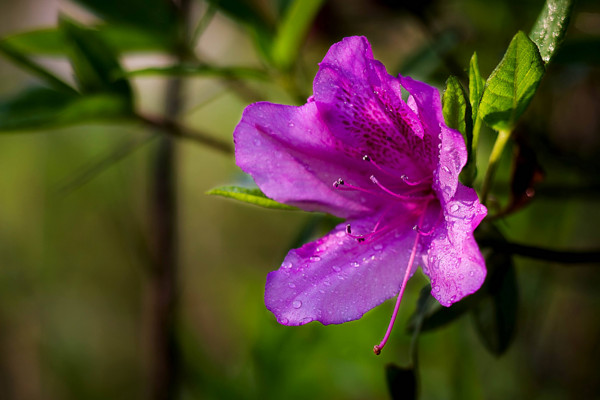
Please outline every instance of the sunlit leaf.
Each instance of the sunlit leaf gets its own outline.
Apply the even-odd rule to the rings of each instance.
[[[562,42],[567,29],[572,9],[572,0],[547,0],[542,11],[539,16],[529,35],[531,39],[538,47],[542,58],[545,63],[549,63]]]
[[[216,195],[230,198],[247,203],[267,208],[286,210],[298,210],[298,208],[280,203],[267,197],[257,188],[248,188],[236,186],[225,186],[209,190],[207,194],[212,195]]]
[[[447,81],[445,90],[442,99],[444,119],[448,127],[458,130],[464,137],[468,155],[467,163],[461,173],[461,181],[470,187],[475,176],[475,170],[476,166],[474,162],[473,145],[473,129],[471,105],[466,92],[458,79],[454,76],[450,76]]]
[[[287,8],[283,19],[279,25],[272,49],[272,56],[275,63],[282,69],[288,69],[293,66],[298,56],[302,44],[310,26],[322,4],[324,0],[296,0]]]
[[[544,74],[545,68],[536,45],[522,32],[518,32],[512,40],[503,58],[487,81],[479,108],[482,119],[492,128],[499,131],[511,131],[531,101]]]

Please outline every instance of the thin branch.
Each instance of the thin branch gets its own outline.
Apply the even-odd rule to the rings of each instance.
[[[192,140],[196,142],[226,154],[234,154],[233,146],[231,144],[216,138],[203,132],[191,129],[182,125],[171,119],[166,118],[142,115],[138,115],[137,118],[142,122],[152,128],[174,137]]]
[[[559,263],[575,264],[590,263],[600,263],[600,250],[578,251],[565,250],[565,251],[525,245],[509,242],[491,239],[484,239],[477,241],[481,247],[490,247],[498,251],[509,253],[514,255]]]

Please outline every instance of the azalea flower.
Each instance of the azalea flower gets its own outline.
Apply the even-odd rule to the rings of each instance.
[[[247,107],[234,133],[237,165],[250,174],[263,192],[272,199],[310,211],[326,212],[347,220],[327,235],[288,253],[279,269],[268,274],[265,293],[266,306],[282,325],[302,325],[312,321],[328,324],[337,324],[361,318],[363,314],[391,297],[397,296],[396,306],[383,341],[374,348],[377,355],[388,339],[407,282],[419,265],[431,281],[432,295],[445,307],[480,289],[486,274],[484,260],[472,234],[487,212],[474,190],[459,183],[458,175],[468,159],[464,141],[460,133],[447,127],[443,119],[439,92],[433,87],[407,77],[389,75],[382,63],[374,59],[369,41],[363,37],[349,37],[331,47],[321,63],[313,85],[314,93],[303,106],[291,106],[260,102]],[[403,90],[409,93],[407,100],[403,101]]]

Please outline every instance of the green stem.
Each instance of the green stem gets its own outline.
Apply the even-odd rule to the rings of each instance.
[[[489,193],[495,174],[496,170],[505,146],[509,139],[511,135],[511,131],[499,131],[498,136],[494,145],[492,151],[490,155],[489,160],[482,187],[481,196],[481,203],[486,204]]]

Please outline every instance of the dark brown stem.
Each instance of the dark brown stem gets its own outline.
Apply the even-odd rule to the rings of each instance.
[[[169,400],[177,398],[179,393],[180,365],[181,358],[176,334],[177,312],[177,296],[178,260],[177,237],[178,229],[176,152],[174,136],[165,135],[160,138],[152,167],[153,179],[151,213],[153,219],[155,259],[154,267],[151,271],[150,283],[151,306],[150,310],[151,328],[151,343],[153,355],[151,370],[151,398],[157,400]],[[176,3],[180,18],[179,24],[180,34],[179,44],[172,53],[179,63],[183,63],[188,52],[187,44],[190,10],[190,0],[181,0]],[[168,82],[165,97],[165,112],[167,120],[176,120],[182,108],[182,77],[174,77]]]
[[[490,247],[498,251],[509,253],[514,255],[559,263],[573,264],[592,263],[600,263],[600,250],[584,251],[563,251],[525,245],[498,240],[488,239],[483,239],[478,241],[479,245],[483,248]]]

